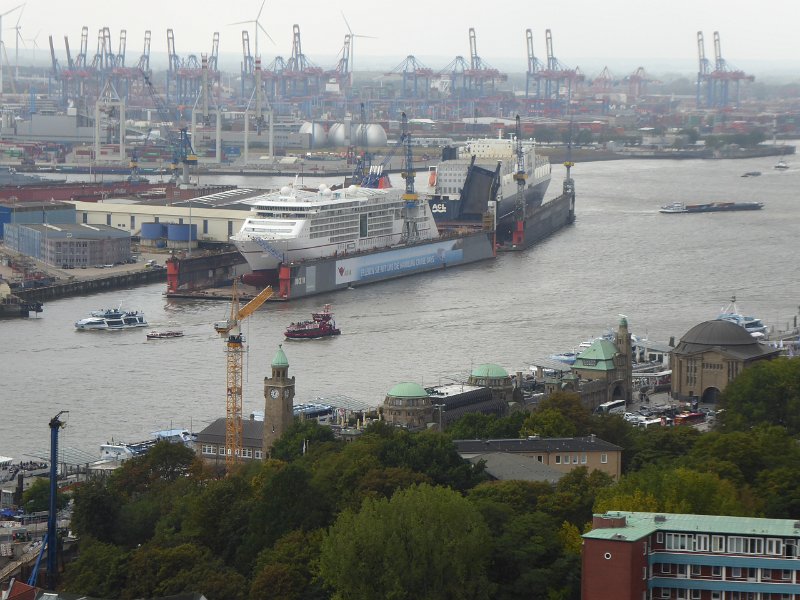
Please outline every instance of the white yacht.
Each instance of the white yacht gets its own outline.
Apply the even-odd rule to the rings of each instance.
[[[733,296],[729,305],[722,310],[715,320],[722,320],[731,322],[742,327],[750,333],[750,335],[756,338],[761,338],[765,336],[769,329],[769,327],[763,323],[761,319],[755,317],[742,314],[736,305],[736,297]]]
[[[134,328],[147,327],[148,324],[143,313],[139,311],[124,311],[120,308],[116,309],[105,309],[92,311],[89,317],[75,321],[75,327],[79,330],[117,330]]]
[[[376,189],[353,186],[334,190],[322,183],[316,191],[286,185],[278,191],[261,195],[250,201],[252,215],[246,219],[240,231],[230,237],[253,271],[275,270],[279,265],[358,253],[380,252],[401,244],[436,239],[439,233],[426,200],[405,201],[402,189]]]

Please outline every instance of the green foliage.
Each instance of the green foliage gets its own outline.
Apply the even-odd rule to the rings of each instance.
[[[800,358],[782,358],[769,361],[761,361],[743,370],[726,388],[722,396],[721,405],[725,410],[720,416],[723,431],[747,431],[758,424],[765,424],[783,426],[793,436],[800,433]]]
[[[574,437],[576,433],[576,426],[570,420],[557,409],[552,408],[534,411],[524,422],[521,432],[523,436],[537,435],[544,438],[557,437]]]
[[[145,454],[125,461],[122,466],[113,473],[110,479],[109,486],[114,492],[128,497],[160,487],[181,477],[188,476],[197,458],[192,450],[183,444],[177,444],[162,440]]]
[[[666,468],[658,465],[651,465],[645,469],[628,474],[615,486],[599,492],[596,507],[597,512],[608,510],[626,510],[626,506],[638,510],[661,511],[673,513],[682,513],[720,515],[744,515],[748,512],[742,502],[735,485],[713,473],[702,472],[683,467]]]
[[[589,432],[592,416],[590,410],[584,406],[578,394],[569,392],[557,392],[540,401],[533,414],[550,410],[554,410],[558,412],[568,421],[574,426],[575,436],[584,436]]]
[[[303,455],[304,446],[308,449],[315,449],[319,444],[335,442],[332,428],[320,425],[315,419],[296,419],[290,427],[272,447],[271,458],[287,461],[295,460]]]
[[[444,488],[421,485],[397,492],[391,499],[367,499],[359,511],[344,511],[323,538],[320,559],[320,573],[328,585],[334,589],[338,597],[354,600],[371,600],[375,598],[436,600],[453,599],[489,599],[488,565],[490,534],[477,509],[457,493]]]
[[[701,435],[699,431],[692,427],[657,427],[648,429],[641,429],[631,432],[633,444],[629,454],[629,470],[638,470],[651,465],[669,464],[689,453],[693,446],[699,439]]]
[[[75,494],[75,503],[72,514],[71,525],[73,530],[81,537],[89,537],[107,543],[114,541],[114,535],[121,504],[120,499],[105,486],[102,480],[97,479],[88,482],[76,489]]]
[[[101,598],[116,598],[125,587],[127,576],[127,566],[128,554],[123,550],[111,544],[105,544],[88,536],[82,538],[80,552],[77,559],[68,563],[64,573],[63,584],[64,591]]]
[[[596,470],[589,472],[585,466],[573,469],[564,475],[556,485],[555,492],[550,497],[542,498],[539,505],[540,509],[551,515],[559,522],[567,521],[578,527],[591,520],[592,516],[592,510],[597,494],[602,490],[612,486],[613,480],[611,476],[603,472]]]
[[[149,598],[172,595],[200,590],[210,600],[245,600],[247,585],[244,577],[225,565],[220,559],[214,557],[208,549],[190,544],[183,544],[173,547],[143,546],[132,553],[128,565],[130,575],[123,596],[126,600],[132,598]]]
[[[29,488],[23,492],[22,501],[22,505],[28,513],[32,512],[49,511],[50,489],[50,479],[36,478]],[[68,505],[69,499],[67,495],[57,490],[56,497],[56,506],[59,511]]]
[[[494,415],[485,415],[478,413],[468,413],[446,429],[446,433],[452,439],[504,439],[520,437],[520,429],[528,413],[520,411],[505,417],[498,417]]]
[[[277,541],[274,547],[262,551],[258,558],[250,591],[250,598],[257,600],[322,600],[329,597],[316,574],[322,536],[322,530],[316,530],[312,532],[292,531]]]

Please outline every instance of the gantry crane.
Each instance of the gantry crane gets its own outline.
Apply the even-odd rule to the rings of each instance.
[[[226,435],[226,469],[229,473],[240,458],[242,449],[242,358],[244,351],[244,342],[241,332],[241,322],[253,313],[268,299],[273,295],[273,289],[268,286],[240,309],[239,295],[235,279],[232,290],[232,296],[230,316],[227,321],[215,323],[215,330],[226,338],[227,374]]]

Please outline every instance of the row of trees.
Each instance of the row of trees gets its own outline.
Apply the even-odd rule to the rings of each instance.
[[[145,456],[129,461],[106,480],[94,480],[76,491],[72,527],[81,537],[79,556],[65,571],[64,590],[98,597],[130,599],[199,591],[211,599],[427,598],[579,599],[581,535],[595,510],[643,510],[800,518],[800,450],[797,446],[800,360],[780,360],[746,370],[727,390],[721,429],[705,434],[691,428],[636,429],[617,416],[592,416],[574,395],[556,394],[541,403],[535,412],[502,418],[467,415],[445,435],[430,431],[414,435],[379,422],[369,427],[358,440],[346,444],[334,439],[331,430],[311,422],[297,422],[277,443],[271,460],[249,464],[229,476],[220,478],[184,447],[163,443]],[[574,469],[557,483],[488,480],[482,465],[462,461],[451,442],[454,438],[516,437],[533,433],[551,436],[595,434],[624,448],[624,475],[618,483],[603,473]]]

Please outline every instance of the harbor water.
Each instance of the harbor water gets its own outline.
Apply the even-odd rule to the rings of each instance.
[[[626,314],[632,333],[662,342],[679,338],[695,324],[715,317],[734,294],[741,309],[780,329],[789,326],[800,305],[800,197],[800,159],[784,172],[773,170],[773,158],[717,161],[616,161],[578,164],[573,171],[577,189],[577,222],[523,253],[502,254],[494,261],[400,279],[283,304],[269,303],[242,324],[248,350],[245,360],[244,414],[263,410],[263,380],[279,344],[283,344],[296,384],[296,403],[342,394],[376,406],[397,382],[412,381],[428,386],[464,380],[472,367],[491,361],[512,372],[527,369],[535,359],[575,348],[581,341],[616,327],[620,314]],[[22,460],[48,452],[48,421],[61,410],[69,411],[59,444],[97,455],[100,444],[110,440],[139,441],[160,428],[183,427],[199,430],[226,411],[225,345],[211,325],[227,316],[229,305],[208,301],[165,299],[163,283],[48,302],[39,318],[0,321],[0,454]],[[91,310],[120,306],[144,311],[152,328],[184,330],[183,338],[147,341],[146,329],[115,331],[76,331],[73,324]],[[304,319],[325,303],[331,303],[342,335],[319,341],[284,341],[283,332],[289,323]],[[658,207],[671,202],[760,201],[766,205],[762,211],[697,214],[659,214]],[[564,168],[555,166],[548,197],[559,194]],[[221,182],[252,186],[270,183],[251,178],[221,177]],[[762,171],[761,177],[739,177],[747,171]]]

